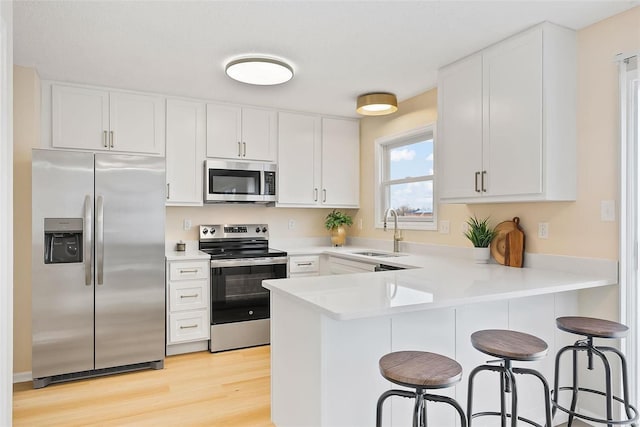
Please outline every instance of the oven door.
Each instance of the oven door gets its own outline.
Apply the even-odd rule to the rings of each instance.
[[[262,287],[262,280],[286,278],[287,262],[287,257],[279,257],[275,258],[258,258],[223,260],[211,260],[211,325],[269,318],[269,291]]]

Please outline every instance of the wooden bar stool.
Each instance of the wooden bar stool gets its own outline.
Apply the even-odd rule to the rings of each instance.
[[[380,359],[379,364],[380,372],[385,379],[395,384],[414,389],[413,391],[391,389],[383,393],[378,400],[377,409],[376,426],[380,427],[382,420],[382,407],[385,400],[392,395],[415,399],[413,419],[413,427],[427,427],[427,414],[426,401],[447,403],[455,408],[459,415],[461,427],[467,427],[466,418],[461,406],[453,399],[449,397],[425,393],[425,390],[437,389],[451,387],[460,381],[462,376],[462,367],[456,361],[445,356],[434,353],[418,351],[400,351],[387,354]]]
[[[485,416],[501,416],[501,427],[507,426],[507,418],[511,419],[511,426],[516,427],[519,420],[538,427],[543,426],[531,420],[518,415],[516,378],[514,374],[522,374],[533,375],[541,381],[544,391],[545,415],[545,426],[551,427],[551,410],[549,386],[544,376],[536,370],[516,367],[512,367],[512,361],[533,361],[545,357],[548,349],[546,342],[532,335],[520,332],[508,330],[483,330],[472,333],[471,342],[474,348],[486,354],[500,358],[496,361],[491,361],[477,367],[472,371],[469,378],[467,416],[469,427],[471,427],[473,418]],[[488,411],[476,413],[472,413],[473,399],[473,384],[475,376],[482,371],[500,372],[500,412],[494,411]],[[511,412],[507,411],[505,393],[511,393]],[[491,365],[492,362],[500,362],[500,365]]]
[[[625,357],[618,349],[607,346],[594,346],[593,338],[621,338],[627,335],[628,327],[616,322],[594,318],[574,316],[556,318],[556,325],[560,330],[586,337],[575,342],[575,344],[563,347],[556,355],[554,388],[552,396],[553,414],[557,408],[569,415],[568,426],[571,426],[574,418],[580,418],[588,421],[605,424],[609,426],[635,423],[638,418],[637,410],[629,402],[627,371],[627,365]],[[577,353],[585,350],[587,359],[587,369],[593,370],[593,355],[597,356],[602,361],[605,373],[605,392],[588,388],[580,387],[578,383],[578,354]],[[600,419],[578,413],[576,409],[578,398],[580,392],[605,396],[606,419]],[[605,353],[608,352],[615,354],[620,359],[622,375],[623,397],[615,396],[612,391],[611,367]],[[561,357],[567,351],[572,351],[572,385],[559,387],[559,368]],[[568,390],[572,392],[570,408],[566,408],[558,403],[558,392]],[[621,403],[625,411],[626,419],[618,420],[613,417],[613,401]]]

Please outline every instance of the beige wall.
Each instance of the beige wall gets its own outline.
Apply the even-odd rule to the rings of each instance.
[[[617,179],[617,68],[612,59],[617,52],[640,51],[640,7],[588,27],[578,33],[578,201],[569,203],[454,205],[441,206],[438,218],[451,220],[451,235],[425,231],[404,231],[406,241],[463,246],[470,246],[460,232],[460,225],[470,213],[482,216],[490,215],[495,222],[520,216],[527,236],[527,252],[617,259],[618,248],[617,223],[602,223],[599,218],[600,200],[618,200]],[[14,193],[14,228],[15,238],[14,291],[14,372],[26,372],[31,370],[31,311],[30,244],[31,240],[30,183],[30,150],[39,144],[39,80],[35,70],[16,67],[14,77]],[[167,207],[166,234],[168,240],[197,240],[197,229],[182,230],[183,219],[190,219],[194,224],[233,222],[268,222],[275,237],[284,238],[327,236],[322,224],[328,209],[287,209],[252,206],[226,206],[213,205],[200,208]],[[348,233],[365,237],[391,239],[390,235],[373,228],[374,139],[437,121],[436,93],[434,89],[401,103],[399,113],[389,117],[364,118],[361,122],[361,209],[347,211],[363,221],[363,231],[353,226]],[[604,288],[596,298],[585,299],[583,306],[594,310],[591,314],[613,318],[611,311],[618,301],[615,289]],[[537,240],[537,222],[550,222],[550,239]],[[287,229],[290,218],[296,223],[294,230]]]
[[[578,183],[577,202],[453,205],[441,205],[438,212],[438,220],[450,220],[450,235],[441,234],[436,231],[403,231],[404,237],[408,241],[461,246],[471,246],[460,231],[462,224],[469,215],[490,216],[494,224],[518,215],[526,234],[526,248],[527,252],[613,259],[618,258],[618,222],[600,222],[600,201],[605,200],[618,200],[618,168],[617,164],[618,130],[617,102],[618,98],[618,74],[614,56],[620,52],[640,50],[640,6],[627,12],[595,24],[578,32],[577,163]],[[437,90],[434,89],[399,104],[399,113],[386,117],[369,117],[361,120],[361,208],[357,217],[363,219],[364,229],[353,233],[365,237],[391,239],[382,230],[373,228],[374,218],[374,153],[375,139],[434,122],[437,118]],[[543,240],[537,237],[538,222],[549,222],[549,239]]]
[[[306,237],[329,237],[329,233],[324,227],[324,218],[331,209],[305,209],[277,208],[254,205],[213,205],[201,207],[167,207],[166,212],[166,237],[168,241],[187,240],[198,240],[198,224],[250,223],[267,223],[270,228],[270,235],[283,239]],[[193,225],[190,231],[183,231],[183,223],[184,219],[190,219]],[[290,219],[294,220],[295,225],[293,229],[288,229],[288,223]],[[357,210],[342,210],[354,216]]]
[[[31,370],[31,149],[39,144],[40,134],[39,130],[40,104],[40,82],[37,73],[34,69],[15,66],[14,71],[14,208],[14,345],[14,372],[23,372]]]

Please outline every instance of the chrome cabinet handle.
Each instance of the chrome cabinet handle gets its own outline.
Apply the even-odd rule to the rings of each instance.
[[[166,199],[170,199],[170,183],[167,183],[167,192]]]
[[[305,262],[303,263],[296,263],[297,266],[310,266],[314,264],[311,262]]]
[[[103,144],[105,148],[108,148],[107,136],[107,132],[105,129],[103,132]]]
[[[326,199],[327,193],[326,189],[321,190],[323,191],[323,198],[322,202],[326,202]]]
[[[180,326],[180,329],[185,329],[196,328],[199,326],[196,324],[194,325]]]
[[[238,157],[241,157],[242,155],[242,144],[239,140],[238,142]]]
[[[181,300],[182,299],[187,298],[196,298],[200,295],[198,294],[194,294],[190,295],[180,295]]]
[[[90,195],[86,195],[84,202],[84,241],[85,286],[90,286],[92,283],[92,241],[91,237],[92,233],[92,201]]]
[[[480,192],[478,185],[478,180],[480,173],[478,170],[476,173],[475,171],[475,192]]]
[[[197,273],[198,271],[198,269],[181,269],[180,272],[181,274],[188,273]]]
[[[318,189],[316,188],[314,188],[314,201],[318,201]]]
[[[114,148],[114,131],[110,131],[110,148]]]
[[[242,142],[243,150],[243,152],[242,157],[246,157],[246,142]]]
[[[104,219],[103,196],[98,196],[96,203],[96,247],[97,269],[97,285],[103,285],[104,267]]]
[[[487,172],[486,171],[482,171],[481,178],[481,186],[482,192],[486,192],[487,191],[485,187],[485,177],[487,174]]]

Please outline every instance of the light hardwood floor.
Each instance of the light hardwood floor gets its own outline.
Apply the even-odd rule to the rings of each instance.
[[[34,391],[31,382],[15,384],[13,410],[14,426],[38,427],[43,426],[204,426],[227,427],[274,427],[270,420],[270,346],[264,346],[213,354],[205,352],[166,357],[164,370],[149,370],[52,385]],[[576,420],[574,427],[589,426]]]
[[[13,414],[14,426],[167,426],[273,427],[270,421],[270,346],[258,347],[213,354],[205,352],[166,357],[164,370],[149,370],[52,385],[34,391],[31,382],[14,384]]]

